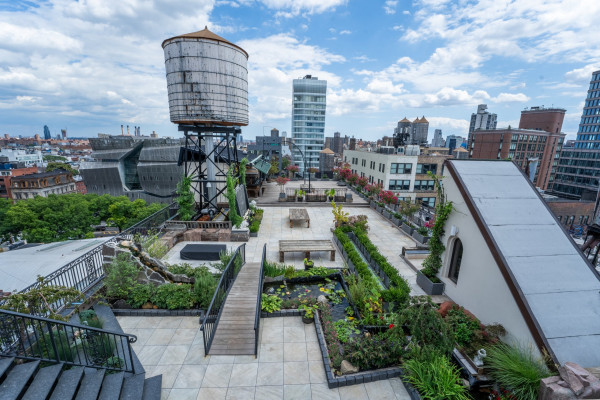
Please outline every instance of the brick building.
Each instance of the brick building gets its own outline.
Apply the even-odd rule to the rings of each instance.
[[[35,174],[38,170],[36,166],[26,167],[24,163],[10,162],[0,162],[0,198],[4,198],[11,199],[11,181],[13,177],[15,177],[30,174]]]
[[[548,109],[540,107],[532,107],[531,109],[522,111],[519,129],[513,129],[477,130],[473,132],[472,142],[470,143],[469,154],[471,158],[484,160],[511,159],[524,171],[529,171],[530,163],[537,163],[533,184],[545,191],[552,182],[565,136],[561,131],[565,110],[557,108]]]
[[[47,197],[51,194],[64,194],[76,192],[76,185],[71,173],[62,169],[58,169],[51,172],[39,173],[14,177],[11,182],[12,198],[16,200],[33,198],[37,196]]]
[[[544,199],[552,212],[567,229],[572,225],[591,225],[593,221],[595,202],[593,201],[575,200],[560,198],[553,196],[544,196]]]

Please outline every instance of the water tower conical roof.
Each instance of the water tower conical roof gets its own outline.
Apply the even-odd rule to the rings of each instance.
[[[243,49],[239,46],[223,38],[216,34],[211,31],[206,26],[203,30],[195,32],[179,35],[167,39],[162,42],[162,47],[164,48],[166,42],[178,38],[190,38],[207,39],[228,44],[240,50],[248,57],[248,53]]]

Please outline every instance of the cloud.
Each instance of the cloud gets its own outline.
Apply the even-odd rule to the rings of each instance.
[[[310,15],[323,13],[328,11],[332,11],[337,7],[347,4],[347,0],[259,0],[270,9],[279,10],[278,16],[291,17],[304,13]]]
[[[437,129],[442,129],[447,134],[451,133],[447,131],[455,131],[460,133],[464,133],[468,132],[470,122],[465,119],[459,119],[444,117],[429,117],[428,115],[427,119],[429,122],[430,130]]]
[[[465,90],[459,90],[449,87],[445,87],[434,94],[426,94],[423,99],[422,105],[428,105],[447,106],[461,104],[477,104],[489,99],[491,98],[488,93],[482,90],[478,90],[470,94]]]
[[[352,33],[352,31],[348,30],[343,30],[338,33],[341,35],[348,35]]]
[[[565,73],[565,78],[568,82],[575,83],[579,85],[589,83],[592,77],[592,73],[600,69],[600,63],[593,64],[589,64],[584,67],[572,70]]]
[[[391,15],[395,14],[396,12],[395,8],[397,5],[398,1],[396,0],[387,0],[384,5],[383,7],[386,14]]]
[[[517,94],[509,93],[501,93],[496,97],[491,100],[497,103],[525,102],[530,101],[530,97],[522,93],[515,93]]]

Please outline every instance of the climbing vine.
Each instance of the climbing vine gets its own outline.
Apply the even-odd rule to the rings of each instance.
[[[424,261],[423,266],[422,273],[434,282],[440,282],[437,274],[442,265],[442,261],[441,256],[445,249],[442,239],[445,233],[444,227],[453,207],[453,202],[447,202],[443,187],[440,182],[438,177],[433,174],[429,171],[428,174],[430,178],[434,180],[438,195],[439,201],[436,207],[436,213],[434,226],[432,232],[431,238],[429,241],[430,253]]]
[[[191,190],[191,178],[186,176],[182,178],[181,182],[177,185],[177,189],[176,193],[178,196],[176,202],[178,203],[179,209],[178,211],[180,220],[185,221],[189,221],[192,217],[194,213],[194,208],[195,204],[194,195]]]
[[[239,169],[240,181],[246,188],[246,165],[248,164],[249,160],[245,157],[240,161],[239,165]]]
[[[227,188],[226,195],[228,199],[229,207],[229,219],[236,228],[240,228],[243,219],[237,212],[236,202],[235,185],[235,181],[232,175],[233,169],[231,167],[227,173]]]

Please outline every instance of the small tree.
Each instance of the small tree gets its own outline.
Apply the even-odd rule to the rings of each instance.
[[[280,186],[281,193],[284,193],[284,186],[289,180],[288,178],[281,176],[276,179],[277,184]]]
[[[407,220],[415,214],[420,208],[421,207],[417,204],[413,203],[409,200],[404,200],[399,203],[399,213],[404,216]]]
[[[179,211],[178,211],[180,220],[185,221],[189,221],[192,217],[194,213],[195,209],[195,203],[194,196],[191,190],[191,177],[184,177],[178,185],[176,193],[178,196],[176,200],[179,207]]]
[[[239,166],[239,170],[240,180],[241,184],[245,187],[247,186],[246,183],[246,165],[248,164],[249,160],[245,157],[240,161]]]
[[[227,191],[226,195],[228,199],[229,207],[229,219],[236,228],[240,227],[243,221],[243,217],[238,215],[236,206],[235,183],[234,179],[232,175],[232,168],[227,173]]]

